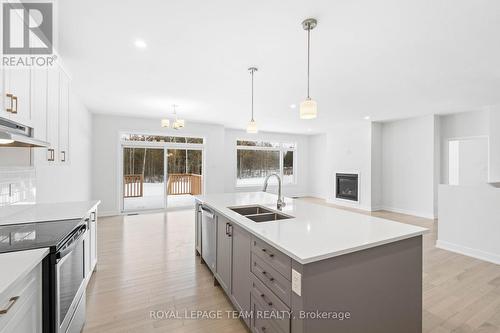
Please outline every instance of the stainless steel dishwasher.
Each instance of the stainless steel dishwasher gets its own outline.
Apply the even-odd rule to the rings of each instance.
[[[217,217],[215,213],[208,207],[202,204],[201,208],[202,214],[202,240],[201,244],[202,250],[202,257],[205,262],[210,269],[215,273],[216,267],[216,222]]]

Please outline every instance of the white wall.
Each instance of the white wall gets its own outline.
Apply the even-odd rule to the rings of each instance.
[[[236,166],[237,162],[236,155],[236,142],[238,139],[259,140],[268,140],[273,142],[288,143],[297,143],[296,157],[295,158],[296,184],[287,184],[283,185],[283,193],[287,196],[304,196],[309,194],[309,137],[305,135],[294,135],[275,133],[260,132],[256,134],[249,134],[242,130],[226,129],[225,134],[224,161],[225,175],[224,179],[225,189],[226,192],[244,191],[256,191],[261,190],[262,186],[248,187],[236,187]],[[276,186],[270,186],[270,192],[276,192]]]
[[[371,206],[372,210],[380,210],[383,206],[383,201],[382,192],[383,188],[382,177],[383,168],[382,153],[382,123],[372,123],[372,127],[371,158]]]
[[[437,247],[500,264],[500,189],[494,188],[487,185],[479,186],[462,186],[440,185],[439,190],[439,215]]]
[[[491,109],[489,113],[490,118],[489,121],[489,181],[492,182],[500,183],[500,107],[496,107]]]
[[[311,196],[327,199],[329,193],[329,184],[324,180],[328,179],[327,172],[330,169],[326,162],[327,136],[326,134],[320,134],[309,137],[309,171],[310,175],[309,179],[310,183],[309,192]]]
[[[158,119],[150,119],[93,114],[93,134],[92,193],[94,198],[102,200],[100,210],[102,215],[118,214],[120,210],[119,188],[121,184],[121,178],[118,174],[119,140],[119,133],[129,131],[141,133],[162,134],[205,137],[205,193],[232,192],[237,190],[235,186],[236,172],[236,138],[266,139],[290,142],[297,142],[298,176],[298,183],[294,186],[284,186],[285,195],[302,195],[307,193],[308,157],[308,145],[309,141],[307,136],[265,133],[249,136],[243,131],[229,130],[220,125],[203,124],[188,122],[185,128],[181,131],[176,131],[172,129],[161,129]],[[260,190],[260,187],[242,189],[248,191]]]
[[[434,208],[435,176],[434,158],[435,154],[434,135],[435,127],[434,116],[423,117],[400,120],[382,124],[382,205],[384,209],[414,215],[431,218],[435,216]]]

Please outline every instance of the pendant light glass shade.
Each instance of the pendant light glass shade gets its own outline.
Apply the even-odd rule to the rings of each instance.
[[[175,129],[180,129],[184,127],[185,125],[185,121],[182,119],[176,119],[174,122],[172,127]]]
[[[177,119],[176,122],[177,123],[179,128],[184,128],[185,126],[185,120],[183,119]]]
[[[308,98],[300,104],[300,118],[303,119],[313,119],[317,117],[317,102],[309,98]]]
[[[169,128],[170,126],[170,120],[168,119],[162,119],[161,122],[161,127],[164,128]]]
[[[257,123],[252,119],[248,124],[247,129],[247,133],[254,134],[258,133]]]

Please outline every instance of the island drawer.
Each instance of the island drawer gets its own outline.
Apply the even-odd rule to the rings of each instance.
[[[253,238],[252,243],[252,252],[256,254],[260,257],[267,263],[283,275],[287,280],[291,281],[291,259],[286,255],[263,241],[257,238]]]
[[[267,287],[282,301],[287,305],[290,305],[291,291],[291,282],[286,279],[271,266],[254,253],[252,253],[251,260],[251,270],[254,275]]]
[[[276,327],[280,329],[283,332],[289,332],[290,328],[290,308],[285,304],[258,279],[254,276],[252,276],[251,302],[257,303],[258,311],[264,311],[268,318],[273,318],[277,320],[274,323]]]

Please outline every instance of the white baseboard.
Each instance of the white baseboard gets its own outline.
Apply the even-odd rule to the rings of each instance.
[[[378,209],[373,209],[373,211],[378,210],[384,210],[393,212],[398,213],[415,216],[430,219],[434,219],[438,218],[433,214],[435,213],[422,212],[411,210],[397,208],[393,207],[383,206],[379,206]]]
[[[437,240],[436,247],[441,249],[446,250],[468,256],[478,259],[493,263],[499,265],[500,265],[500,254],[498,254],[487,252],[477,249],[470,248],[468,247],[455,244],[445,241],[441,240]]]

